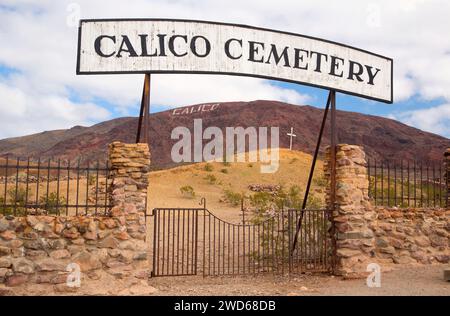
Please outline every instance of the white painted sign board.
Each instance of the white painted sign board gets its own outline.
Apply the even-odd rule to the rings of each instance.
[[[352,47],[321,39],[291,33],[240,25],[201,21],[154,19],[97,19],[80,21],[78,44],[77,74],[161,73],[188,73],[236,75],[257,77],[298,83],[332,90],[389,103],[393,102],[393,59]]]

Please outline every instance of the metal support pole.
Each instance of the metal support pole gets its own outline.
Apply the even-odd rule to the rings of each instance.
[[[300,216],[298,220],[297,225],[295,236],[293,241],[293,245],[291,251],[291,256],[295,249],[298,239],[298,235],[301,228],[302,221],[305,208],[306,208],[307,200],[309,194],[310,188],[317,159],[320,147],[322,137],[327,118],[327,114],[329,110],[331,97],[332,92],[330,91],[328,95],[327,101],[325,109],[317,142],[311,167],[307,184],[301,210]]]
[[[333,254],[332,263],[332,270],[334,274],[336,270],[336,234],[335,229],[334,216],[336,208],[336,147],[337,143],[336,126],[336,91],[331,91],[331,135],[330,158],[330,204],[329,208],[330,210],[331,232],[332,250]]]
[[[147,143],[149,142],[148,135],[149,122],[150,102],[150,73],[145,74],[144,84],[141,102],[141,105],[139,118],[137,134],[136,139],[136,143],[142,142]],[[141,134],[144,136],[141,138]]]

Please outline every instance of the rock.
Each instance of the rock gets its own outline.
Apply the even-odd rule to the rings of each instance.
[[[39,221],[36,216],[26,216],[26,221],[29,226],[33,227],[39,223]]]
[[[447,238],[436,235],[430,235],[429,238],[433,247],[446,246],[447,246],[449,242]]]
[[[393,259],[394,263],[399,264],[411,264],[416,263],[418,262],[409,256],[394,256]]]
[[[71,257],[71,255],[69,251],[65,249],[58,249],[60,250],[55,250],[50,253],[50,257],[56,260],[62,259],[66,259]]]
[[[126,240],[130,239],[130,238],[129,234],[125,231],[123,231],[116,233],[115,236],[117,239],[122,240]]]
[[[120,266],[118,267],[114,267],[105,271],[108,273],[119,279],[123,279],[130,276],[131,274],[131,268],[127,266]]]
[[[107,249],[95,249],[90,252],[99,260],[99,261],[105,264],[109,258]]]
[[[72,244],[75,245],[83,245],[85,244],[85,240],[82,238],[77,238],[73,240],[72,239]]]
[[[301,286],[300,289],[302,291],[308,291],[308,288],[304,286]]]
[[[67,248],[67,250],[71,253],[69,254],[73,255],[80,252],[84,249],[82,246],[74,245],[69,245]]]
[[[36,224],[33,228],[37,231],[41,232],[45,231],[49,229],[47,225],[41,222],[40,222]]]
[[[440,236],[443,237],[447,237],[448,233],[447,234],[446,230],[438,228],[435,228],[435,233]]]
[[[440,254],[434,256],[437,261],[441,263],[449,263],[450,261],[450,255]]]
[[[15,274],[6,278],[6,285],[10,287],[18,286],[27,282],[28,280],[28,275],[22,274]]]
[[[112,269],[114,268],[123,267],[127,266],[127,264],[123,262],[116,260],[109,260],[106,264],[107,267]]]
[[[56,261],[53,259],[47,258],[49,259],[44,259],[37,262],[36,263],[36,269],[39,271],[65,271],[66,269],[66,264]]]
[[[142,279],[148,279],[150,275],[150,272],[146,270],[141,270],[139,271],[138,271],[134,274],[135,278]]]
[[[12,274],[12,271],[10,269],[4,268],[0,268],[0,280],[4,280],[7,277]],[[1,284],[4,281],[0,281]]]
[[[97,233],[94,231],[87,231],[83,236],[85,239],[90,240],[96,240],[97,238]]]
[[[390,238],[389,240],[390,246],[391,244],[394,248],[399,249],[403,249],[404,247],[403,248],[403,243],[399,240],[395,238]]]
[[[103,220],[103,224],[109,229],[111,229],[117,227],[117,224],[114,219],[110,218],[107,218]]]
[[[28,240],[24,242],[24,247],[28,249],[36,250],[40,250],[43,249],[43,244],[38,240]]]
[[[88,275],[89,279],[94,280],[99,280],[101,277],[101,273],[98,271],[94,270],[87,272],[87,277]]]
[[[425,236],[419,236],[414,238],[414,241],[418,246],[423,247],[429,247],[431,244],[430,240]]]
[[[0,218],[0,233],[2,233],[6,231],[7,229],[8,231],[9,226],[9,222],[6,220],[2,218],[1,220]]]
[[[7,247],[0,246],[0,256],[6,256],[10,254],[11,253],[11,249]]]
[[[42,283],[60,284],[65,283],[67,282],[67,278],[68,274],[66,273],[57,272],[57,273],[42,272],[37,275],[35,282],[39,284]]]
[[[62,234],[63,234],[64,237],[71,239],[75,239],[79,237],[80,235],[80,234],[76,228],[77,227],[71,227],[71,228],[64,230]]]
[[[389,244],[387,240],[383,238],[377,238],[375,240],[376,242],[376,246],[380,248],[385,248],[389,246]]]
[[[388,254],[395,254],[396,250],[395,252],[395,248],[391,246],[387,246],[387,247],[381,249],[380,252]]]
[[[346,258],[361,254],[361,252],[360,250],[356,250],[350,249],[342,248],[337,250],[337,256]]]
[[[12,267],[14,272],[16,273],[31,274],[35,272],[34,264],[33,262],[27,259],[23,258],[12,259]]]
[[[72,287],[68,286],[65,284],[57,284],[53,287],[55,291],[55,292],[64,293],[76,293],[79,289],[79,287]]]
[[[34,257],[31,259],[35,260],[39,258],[47,258],[47,252],[46,252],[42,250],[29,250],[29,249],[25,251],[25,255],[28,257]],[[23,256],[23,254],[21,251],[21,255]]]
[[[79,264],[82,272],[86,272],[91,270],[98,269],[102,267],[102,264],[99,258],[93,254],[86,251],[82,251],[73,256],[72,261],[75,263]]]
[[[109,248],[114,249],[119,247],[119,241],[111,235],[107,237],[99,242],[97,246],[100,248]]]
[[[119,248],[121,249],[132,250],[136,250],[136,243],[132,241],[124,241],[120,243]]]
[[[16,240],[11,240],[9,244],[10,247],[13,248],[19,248],[23,246],[23,242],[21,240],[15,239]]]
[[[415,259],[421,263],[423,263],[425,264],[430,262],[430,260],[426,253],[423,251],[418,250],[420,251],[411,252],[411,257]]]
[[[9,230],[5,230],[4,232],[0,233],[0,237],[4,239],[5,240],[12,240],[16,238],[16,235],[13,231]]]
[[[7,258],[0,258],[0,268],[10,268],[12,265],[12,263],[11,259]]]
[[[146,260],[147,258],[147,252],[138,252],[134,254],[133,259],[134,260]]]

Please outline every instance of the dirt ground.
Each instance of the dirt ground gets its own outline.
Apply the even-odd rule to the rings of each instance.
[[[380,288],[368,288],[365,279],[344,280],[338,276],[303,274],[298,276],[284,277],[268,275],[253,277],[208,277],[204,278],[200,276],[184,277],[163,277],[147,279],[140,279],[136,277],[139,273],[132,273],[129,277],[114,281],[113,276],[105,275],[105,279],[95,280],[83,277],[81,287],[72,289],[68,288],[64,285],[55,286],[47,284],[20,286],[12,288],[0,286],[0,295],[123,295],[205,296],[250,295],[310,296],[333,295],[362,295],[367,296],[390,295],[398,295],[415,296],[419,295],[450,296],[450,282],[443,281],[443,271],[446,265],[430,265],[426,266],[395,266],[392,271],[382,273]]]

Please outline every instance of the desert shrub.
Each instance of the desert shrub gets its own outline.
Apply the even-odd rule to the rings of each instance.
[[[266,258],[253,254],[253,260],[257,261],[266,260],[268,256],[274,260],[289,260],[289,249],[282,243],[289,238],[289,231],[295,230],[296,221],[290,221],[285,213],[281,216],[288,209],[300,209],[303,201],[303,192],[299,186],[294,185],[286,189],[282,187],[276,193],[266,192],[256,192],[248,197],[248,201],[252,214],[251,223],[258,224],[264,223],[265,229],[258,232],[262,247],[266,249]],[[308,198],[307,209],[318,209],[321,205],[321,201],[314,194],[310,193]],[[310,231],[313,222],[309,221],[303,224],[304,229]],[[318,224],[320,220],[313,217],[314,225],[318,230],[324,228]],[[279,227],[287,227],[291,225],[290,229],[278,230]]]
[[[188,185],[180,187],[180,191],[183,196],[190,198],[194,198],[196,194],[192,186]]]
[[[230,189],[225,189],[224,192],[224,199],[229,203],[234,206],[238,206],[240,204],[243,197],[243,194],[235,192],[234,192]]]
[[[229,172],[227,171],[229,170],[224,168],[219,171],[225,174],[228,174]]]
[[[14,215],[21,216],[26,215],[26,206],[25,208],[27,197],[30,199],[30,190],[28,190],[28,194],[26,189],[19,187],[18,186],[17,193],[15,188],[12,188],[7,191],[7,196],[8,196],[6,201],[2,197],[0,201],[1,211],[6,215]],[[8,207],[3,205],[8,204],[15,205]]]
[[[298,161],[298,158],[295,157],[291,159],[289,163],[290,164],[292,164]]]
[[[253,166],[252,162],[251,164],[250,162],[247,166],[250,168],[254,167]]]
[[[97,179],[95,175],[89,175],[88,181],[88,185],[91,186],[96,184],[96,181]]]
[[[206,163],[204,167],[204,170],[208,172],[212,172],[214,169],[212,165],[213,164],[207,163]]]
[[[56,193],[55,192],[51,192],[48,196],[48,198],[45,196],[40,197],[39,201],[39,205],[40,205],[42,209],[46,210],[48,214],[57,215],[59,214],[60,208],[66,205],[66,199],[63,197],[58,197]]]
[[[204,179],[210,184],[215,184],[217,182],[217,178],[213,175],[211,174],[209,174],[205,176]]]
[[[316,186],[321,187],[326,187],[327,185],[327,179],[323,176],[318,176],[320,177],[313,178],[313,182]]]

